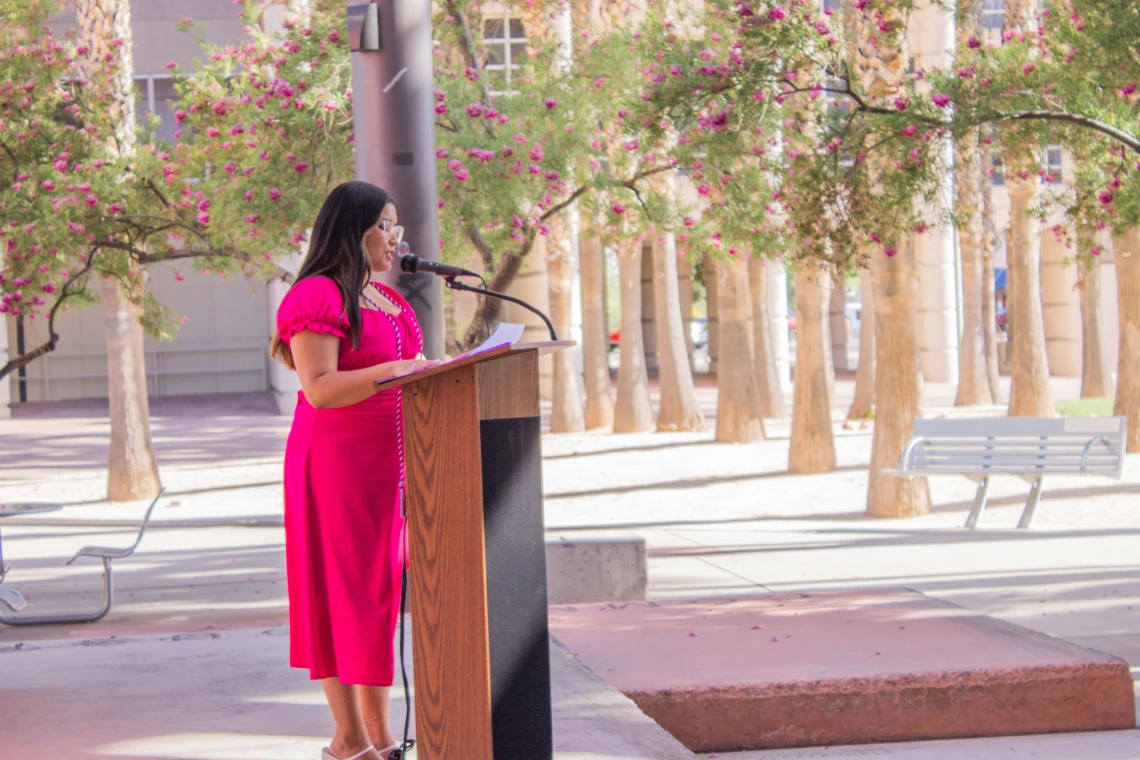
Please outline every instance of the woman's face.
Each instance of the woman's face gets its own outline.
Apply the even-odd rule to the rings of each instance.
[[[390,271],[403,230],[397,227],[397,215],[395,205],[389,202],[384,208],[377,223],[366,231],[363,240],[363,244],[372,270],[376,272]]]

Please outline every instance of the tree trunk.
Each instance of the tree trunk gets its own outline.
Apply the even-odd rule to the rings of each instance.
[[[655,307],[655,317],[657,334],[660,405],[656,424],[658,430],[704,430],[704,415],[697,401],[682,319],[677,267],[677,252],[675,235],[671,231],[655,237],[653,248]]]
[[[108,498],[112,500],[130,500],[154,497],[159,488],[159,479],[149,427],[149,410],[142,343],[141,310],[132,304],[117,279],[107,278],[101,287],[105,313],[111,432],[109,457]],[[82,76],[89,81],[101,76],[105,62],[114,62],[108,116],[113,127],[114,143],[107,148],[123,157],[134,155],[135,123],[132,46],[131,9],[129,0],[77,0],[76,13],[78,32],[77,44],[90,50],[77,63]]]
[[[871,274],[868,270],[863,270],[861,278],[860,342],[858,366],[856,372],[854,399],[847,416],[847,420],[865,419],[871,416],[875,402],[876,335],[877,325],[874,290]]]
[[[768,281],[771,264],[754,255],[749,261],[749,281],[752,306],[753,340],[755,374],[759,395],[761,416],[765,418],[783,419],[788,415],[776,361],[771,319],[768,306]]]
[[[1111,367],[1105,348],[1105,329],[1102,311],[1102,284],[1099,260],[1095,259],[1086,266],[1084,262],[1078,261],[1078,284],[1082,322],[1082,347],[1083,351],[1081,398],[1092,398],[1109,397],[1112,393],[1112,380]],[[1088,250],[1087,246],[1081,245],[1078,250]]]
[[[1038,184],[1036,175],[1031,175],[1029,180],[1007,177],[1011,206],[1009,258],[1013,292],[1010,317],[1016,331],[1012,341],[1013,359],[1011,374],[1012,388],[1008,412],[1010,416],[1028,416],[1051,417],[1056,415],[1049,374],[1045,343],[1040,282],[1040,252],[1041,246],[1040,221],[1032,212]]]
[[[836,456],[831,417],[832,375],[828,367],[825,323],[830,285],[828,272],[816,264],[805,264],[795,275],[797,351],[794,378],[793,414],[789,455],[789,473],[815,473],[833,471],[836,467]]]
[[[108,371],[111,430],[109,455],[108,498],[113,501],[126,501],[156,496],[160,487],[156,458],[149,431],[149,410],[144,359],[143,333],[140,320],[141,310],[123,295],[121,287],[113,277],[101,280],[101,293],[105,309],[108,357]]]
[[[958,215],[965,221],[959,230],[963,297],[963,329],[959,349],[959,384],[955,401],[956,406],[991,404],[993,400],[986,372],[986,337],[984,331],[983,298],[983,268],[984,227],[980,180],[981,168],[978,133],[975,128],[958,137],[955,173],[957,187],[956,202]]]
[[[995,270],[994,257],[997,239],[992,200],[992,183],[989,173],[993,163],[987,150],[982,153],[981,192],[983,214],[982,283],[982,315],[985,352],[985,373],[993,404],[1000,404],[1002,400],[1000,381],[1000,367],[997,344]]]
[[[842,270],[837,273],[833,273],[829,315],[829,327],[831,335],[831,342],[833,362],[833,368],[836,373],[849,371],[848,350],[845,307],[846,297]]]
[[[621,297],[620,359],[616,405],[614,411],[614,433],[642,432],[654,429],[654,423],[649,392],[642,327],[641,270],[642,245],[640,240],[622,242],[616,246],[618,256]]]
[[[601,239],[583,222],[579,239],[579,264],[583,319],[583,351],[585,374],[586,409],[585,422],[587,429],[611,427],[614,421],[614,406],[608,357],[609,351],[609,339],[606,327],[605,310],[604,260]]]
[[[717,262],[718,310],[722,357],[717,378],[718,392],[716,440],[721,442],[746,443],[762,440],[766,437],[761,413],[759,388],[756,379],[753,345],[754,338],[753,311],[749,286],[748,262],[739,258]]]
[[[1119,359],[1114,414],[1127,417],[1127,451],[1133,453],[1140,451],[1140,226],[1114,235],[1114,257],[1117,277],[1120,330]]]
[[[571,331],[571,297],[574,254],[569,233],[564,222],[559,217],[552,226],[553,232],[547,239],[547,269],[549,289],[550,317],[559,337],[568,336]],[[585,420],[582,401],[581,380],[575,365],[575,351],[567,349],[553,353],[552,404],[551,433],[579,432],[585,430]]]
[[[898,254],[890,259],[881,254],[871,257],[871,270],[876,298],[876,333],[877,363],[875,397],[884,401],[876,409],[868,490],[867,515],[873,517],[909,517],[928,513],[930,509],[929,487],[926,478],[905,479],[883,474],[884,469],[897,468],[903,451],[912,434],[914,418],[920,416],[922,394],[916,331],[914,294],[917,282],[912,239],[902,246]]]

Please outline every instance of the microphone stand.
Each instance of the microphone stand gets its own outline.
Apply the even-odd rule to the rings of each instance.
[[[527,309],[541,318],[548,329],[552,341],[559,341],[555,328],[549,318],[539,310],[526,302],[512,296],[490,290],[485,287],[481,288],[473,287],[457,281],[454,277],[444,277],[444,283],[447,288],[454,290],[465,291],[492,297],[519,305]]]

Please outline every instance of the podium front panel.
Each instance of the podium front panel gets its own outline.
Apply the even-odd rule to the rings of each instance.
[[[552,718],[541,471],[541,437],[536,350],[522,350],[418,380],[403,387],[408,490],[408,519],[418,755],[423,760],[550,760],[553,756]]]

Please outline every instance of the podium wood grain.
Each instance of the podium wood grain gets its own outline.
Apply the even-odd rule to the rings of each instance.
[[[403,390],[407,472],[410,600],[413,625],[417,754],[423,760],[492,760],[492,717],[483,513],[482,455],[479,438],[454,435],[455,431],[479,431],[479,394],[475,364],[419,381]]]
[[[535,380],[538,376],[538,350],[532,349],[516,352],[498,359],[477,365],[477,372],[479,403],[479,420],[487,420],[529,417],[538,417],[540,412],[539,389]]]

